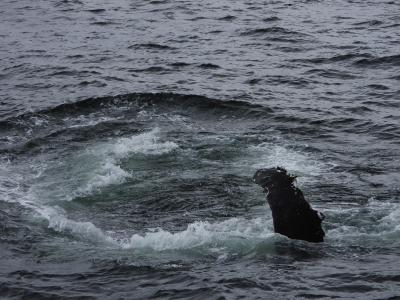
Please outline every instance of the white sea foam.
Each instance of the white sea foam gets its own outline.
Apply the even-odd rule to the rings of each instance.
[[[262,217],[252,219],[238,218],[233,218],[220,222],[214,222],[200,221],[189,224],[185,230],[176,232],[171,232],[161,228],[152,229],[143,234],[134,234],[129,238],[124,239],[116,238],[111,234],[107,234],[90,222],[80,222],[68,219],[62,210],[52,207],[42,207],[35,210],[48,221],[50,228],[56,231],[72,235],[79,239],[93,243],[106,245],[124,249],[150,249],[156,251],[192,249],[199,247],[205,247],[211,252],[225,252],[235,251],[243,247],[249,249],[276,236],[272,227],[272,220]],[[327,231],[327,242],[340,243],[353,243],[361,245],[365,242],[399,242],[400,234],[400,208],[394,203],[371,203],[370,209],[378,208],[383,216],[375,223],[367,220],[362,220],[356,224],[340,224],[335,228]],[[354,217],[357,213],[357,209],[353,207],[344,212]]]
[[[202,221],[191,223],[185,230],[176,232],[170,232],[161,228],[149,230],[144,235],[134,234],[129,238],[125,238],[116,237],[111,233],[106,233],[90,222],[82,222],[69,219],[64,210],[56,206],[52,207],[43,205],[41,206],[32,203],[27,206],[35,211],[38,216],[48,221],[48,227],[59,233],[70,235],[79,240],[95,244],[103,244],[106,246],[125,249],[150,249],[156,251],[175,250],[190,249],[202,246],[206,247],[212,252],[218,252],[223,248],[234,248],[238,245],[245,247],[250,247],[268,239],[275,235],[272,230],[272,221],[262,218],[249,219],[239,218],[233,218],[220,222],[213,223]]]
[[[120,138],[101,143],[90,147],[83,151],[78,151],[72,156],[60,161],[50,163],[46,156],[40,164],[43,169],[41,175],[32,182],[31,192],[35,194],[37,199],[44,204],[48,202],[71,200],[77,197],[94,193],[107,186],[124,183],[132,174],[122,166],[121,161],[133,154],[140,154],[148,156],[161,155],[168,153],[178,148],[177,144],[172,142],[160,140],[160,132],[157,128],[150,131],[128,137]]]
[[[35,211],[38,216],[48,221],[48,227],[57,232],[73,236],[76,239],[94,244],[102,244],[106,246],[125,249],[150,249],[156,251],[192,249],[203,246],[208,248],[210,252],[218,252],[224,249],[228,251],[233,250],[238,246],[245,247],[252,247],[274,236],[271,221],[260,218],[253,219],[235,218],[229,219],[225,221],[213,223],[200,221],[189,224],[186,230],[172,233],[161,228],[150,230],[143,235],[135,234],[129,238],[125,239],[118,238],[109,233],[105,233],[91,222],[81,222],[69,219],[65,216],[65,212],[60,208],[47,206],[35,207]]]
[[[267,143],[262,143],[256,146],[250,146],[249,150],[255,160],[251,168],[256,169],[280,166],[286,168],[291,173],[303,175],[298,179],[302,182],[302,177],[307,177],[307,181],[312,180],[312,177],[318,176],[329,169],[329,166],[316,158],[304,153],[290,149],[290,147],[284,147],[284,146]]]
[[[15,193],[19,193],[15,197],[13,201],[18,202],[25,207],[32,210],[36,216],[47,221],[48,227],[57,232],[71,236],[86,243],[97,244],[101,244],[105,246],[126,249],[151,249],[155,251],[189,249],[201,246],[207,247],[210,252],[218,252],[222,249],[226,249],[230,251],[238,246],[247,247],[253,246],[274,236],[272,229],[272,224],[270,219],[258,218],[252,219],[234,218],[219,222],[214,223],[202,221],[191,223],[185,230],[176,232],[170,232],[161,228],[150,230],[143,234],[134,234],[130,237],[123,239],[114,235],[113,233],[106,233],[92,223],[87,221],[78,221],[69,218],[64,210],[57,206],[50,205],[43,203],[37,199],[40,195],[32,193],[30,189],[26,191],[21,188],[20,184],[15,182]],[[0,171],[8,173],[11,169],[11,165],[5,163],[0,165]],[[20,176],[18,180],[24,180]],[[1,189],[2,195],[5,190]]]
[[[29,208],[33,208],[38,216],[48,221],[48,227],[58,232],[72,236],[79,240],[96,244],[102,244],[106,246],[125,249],[150,249],[156,251],[192,249],[203,246],[208,248],[210,252],[219,252],[223,249],[230,251],[240,247],[253,247],[262,242],[267,240],[276,235],[272,229],[272,224],[271,220],[260,218],[251,219],[237,218],[233,218],[220,222],[213,223],[204,221],[200,221],[189,224],[186,230],[175,232],[170,232],[161,228],[149,230],[144,235],[134,234],[129,238],[123,239],[115,237],[112,233],[106,233],[90,222],[81,222],[69,219],[65,214],[64,210],[58,207],[41,206],[35,205],[29,205]]]
[[[346,243],[351,243],[362,244],[363,242],[370,243],[376,243],[376,241],[394,243],[400,244],[400,207],[398,203],[394,202],[378,201],[371,197],[366,205],[343,207],[332,209],[324,209],[325,213],[338,220],[336,228],[330,229],[327,233],[328,239],[339,241]]]
[[[124,182],[131,174],[123,169],[114,161],[110,159],[106,159],[106,160],[102,162],[100,166],[94,171],[85,184],[77,188],[72,194],[74,197],[89,194],[103,187],[114,184],[120,184]]]
[[[35,193],[32,193],[32,189],[24,189],[24,178],[10,162],[4,161],[0,161],[0,201],[15,202],[32,211],[35,216],[48,221],[48,227],[58,232],[67,233],[86,241],[96,243],[104,243],[118,246],[118,243],[112,238],[103,233],[101,229],[98,228],[90,222],[80,222],[69,219],[65,216],[65,212],[61,208],[43,205],[38,197]],[[36,173],[31,175],[35,177]]]
[[[121,138],[96,145],[62,160],[53,160],[46,157],[39,157],[28,166],[16,164],[4,159],[0,160],[0,200],[19,203],[23,206],[35,212],[35,215],[48,221],[48,226],[56,231],[72,235],[78,238],[92,242],[110,244],[118,247],[122,247],[118,240],[107,234],[90,222],[81,222],[70,219],[62,209],[52,204],[58,201],[72,200],[74,197],[89,194],[103,187],[113,184],[121,183],[127,178],[131,176],[129,172],[123,169],[120,164],[121,160],[132,154],[157,155],[165,154],[179,147],[176,143],[160,141],[160,130],[156,129],[126,138]]]
[[[241,218],[233,218],[219,223],[200,222],[196,222],[189,224],[186,230],[174,233],[164,230],[160,228],[152,232],[148,232],[143,235],[135,234],[126,242],[122,244],[122,248],[150,248],[158,251],[176,249],[185,249],[198,247],[207,244],[213,247],[218,246],[227,246],[228,243],[240,242],[252,240],[262,241],[274,235],[271,229],[271,223],[263,219],[259,218],[249,220]]]
[[[147,155],[156,155],[168,153],[179,147],[175,143],[160,141],[158,129],[127,138],[122,138],[95,146],[67,161],[59,162],[61,168],[57,165],[45,166],[30,175],[35,178],[37,188],[33,194],[31,189],[26,188],[25,171],[5,160],[0,162],[0,186],[1,200],[16,201],[33,210],[42,218],[48,221],[48,226],[55,231],[71,235],[80,240],[126,249],[150,249],[157,251],[206,247],[210,251],[218,251],[222,248],[235,249],[238,244],[248,244],[253,246],[274,236],[270,219],[258,218],[253,219],[235,218],[220,222],[195,222],[188,225],[187,229],[177,232],[171,232],[161,228],[129,236],[128,230],[126,239],[121,239],[110,233],[106,233],[90,222],[82,222],[70,219],[63,210],[41,201],[48,186],[39,187],[39,182],[50,182],[60,173],[76,178],[77,185],[64,185],[61,194],[65,196],[69,192],[80,194],[86,194],[105,186],[125,180],[130,174],[119,165],[121,159],[125,158],[132,153],[139,153]],[[328,216],[327,221],[334,219],[327,233],[327,241],[359,244],[366,240],[376,242],[383,241],[398,242],[400,238],[400,206],[394,202],[382,202],[371,199],[366,206],[351,206],[339,209],[323,209]],[[279,146],[262,144],[252,149],[260,158],[252,166],[263,167],[281,165],[293,172],[297,170],[311,174],[321,174],[324,170],[325,165],[304,154]],[[343,219],[356,220],[353,222],[343,222]],[[62,182],[64,176],[57,179]]]
[[[161,142],[159,136],[160,130],[157,128],[153,129],[153,130],[127,138],[120,138],[114,142],[102,145],[93,149],[93,151],[101,153],[102,155],[111,156],[119,159],[124,157],[130,153],[141,153],[151,155],[158,155],[167,153],[178,148],[177,144],[169,141]]]
[[[100,229],[90,222],[81,222],[72,220],[65,217],[64,213],[62,209],[55,207],[43,206],[37,208],[36,211],[41,217],[45,218],[48,222],[48,227],[58,232],[72,235],[77,238],[86,241],[86,242],[106,244],[112,246],[118,246],[118,242],[111,237],[107,235]]]
[[[74,193],[74,196],[79,195],[92,193],[102,187],[113,184],[118,184],[122,183],[132,175],[120,167],[120,160],[131,154],[159,155],[171,152],[179,146],[176,143],[167,141],[161,143],[159,135],[160,130],[156,128],[151,131],[125,138],[120,138],[114,141],[101,144],[87,150],[86,155],[94,157],[95,160],[91,159],[92,166],[88,166],[91,174],[82,186],[78,187]]]
[[[391,212],[386,216],[381,219],[384,224],[388,226],[386,227],[391,227],[394,229],[392,230],[400,231],[400,205],[397,203],[396,202],[395,206]]]
[[[36,195],[31,193],[31,189],[25,190],[22,183],[24,177],[20,176],[15,176],[16,172],[8,173],[13,178],[8,182],[5,181],[3,175],[3,171],[10,171],[11,169],[8,163],[0,163],[0,201],[15,202],[32,211],[33,215],[48,221],[48,227],[56,231],[72,235],[75,237],[88,242],[95,243],[101,243],[110,245],[119,246],[118,242],[111,237],[106,235],[103,231],[90,222],[81,222],[72,220],[67,218],[64,211],[60,208],[41,204]]]
[[[234,218],[221,222],[196,222],[189,224],[185,231],[171,232],[161,228],[150,230],[142,234],[134,234],[124,239],[111,233],[107,233],[90,222],[83,222],[70,219],[64,211],[57,207],[44,204],[37,200],[38,195],[33,194],[24,188],[23,177],[18,168],[7,161],[1,161],[0,168],[0,173],[2,181],[0,185],[0,191],[4,200],[16,201],[25,207],[34,211],[41,218],[47,220],[48,227],[58,232],[72,236],[76,239],[88,243],[104,245],[110,247],[126,249],[151,249],[155,251],[192,249],[198,247],[204,247],[207,251],[223,255],[232,251],[237,251],[241,249],[251,249],[275,236],[273,232],[271,219],[262,217],[252,219]],[[400,238],[400,207],[395,201],[389,202],[376,201],[372,197],[366,205],[349,205],[338,208],[324,208],[331,229],[327,231],[326,241],[336,245],[345,244],[366,245],[370,244],[374,245],[384,243],[399,244]],[[13,180],[5,181],[6,176],[11,176]],[[4,199],[4,195],[9,195],[8,199]],[[39,179],[42,174],[39,169]]]

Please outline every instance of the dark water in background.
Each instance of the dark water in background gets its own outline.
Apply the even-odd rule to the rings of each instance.
[[[400,295],[400,209],[399,205],[400,155],[400,5],[396,1],[203,1],[5,1],[0,2],[0,254],[0,299],[175,299],[180,298],[203,299],[275,298],[280,299],[322,298],[359,299],[397,299]],[[325,213],[326,243],[316,244],[289,240],[273,233],[270,213],[262,193],[250,180],[256,168],[280,165],[299,176],[298,183],[313,206]]]

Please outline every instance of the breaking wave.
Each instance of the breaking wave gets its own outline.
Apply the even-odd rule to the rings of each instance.
[[[159,251],[167,250],[195,248],[206,244],[215,247],[225,247],[232,243],[235,244],[248,243],[252,241],[253,244],[267,239],[273,236],[272,225],[272,221],[259,218],[249,220],[241,218],[233,218],[219,223],[211,223],[202,221],[189,224],[186,230],[174,233],[159,228],[147,233],[143,235],[135,234],[127,241],[121,244],[123,248],[150,248]]]
[[[65,217],[61,209],[46,207],[37,211],[40,216],[48,220],[48,227],[59,233],[70,235],[81,241],[129,250],[130,249],[150,249],[155,251],[178,250],[191,249],[205,246],[211,251],[227,250],[229,252],[238,248],[250,248],[273,237],[275,234],[272,230],[272,221],[259,218],[249,220],[242,218],[234,218],[218,223],[212,223],[204,221],[195,222],[188,225],[186,230],[175,232],[170,232],[161,228],[151,229],[142,234],[134,234],[129,238],[114,237],[112,233],[107,234],[90,222],[81,222],[72,220]]]

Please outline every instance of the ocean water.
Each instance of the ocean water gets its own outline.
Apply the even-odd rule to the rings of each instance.
[[[336,0],[332,1],[179,1],[166,0],[110,1],[78,0],[49,1],[2,0],[0,6],[0,299],[271,299],[400,299],[400,29],[400,3],[393,1]],[[297,183],[312,206],[325,214],[326,242],[319,244],[291,240],[273,232],[271,214],[261,189],[251,181],[257,168],[283,166],[298,177]]]

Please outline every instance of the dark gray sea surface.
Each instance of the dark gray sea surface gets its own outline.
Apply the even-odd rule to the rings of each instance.
[[[0,299],[381,299],[400,299],[400,3],[396,1],[141,1],[113,1],[75,0],[51,1],[1,0],[0,8]],[[314,208],[325,213],[326,242],[319,244],[291,240],[273,232],[271,213],[261,189],[250,180],[257,168],[282,166],[298,177],[297,184]]]

